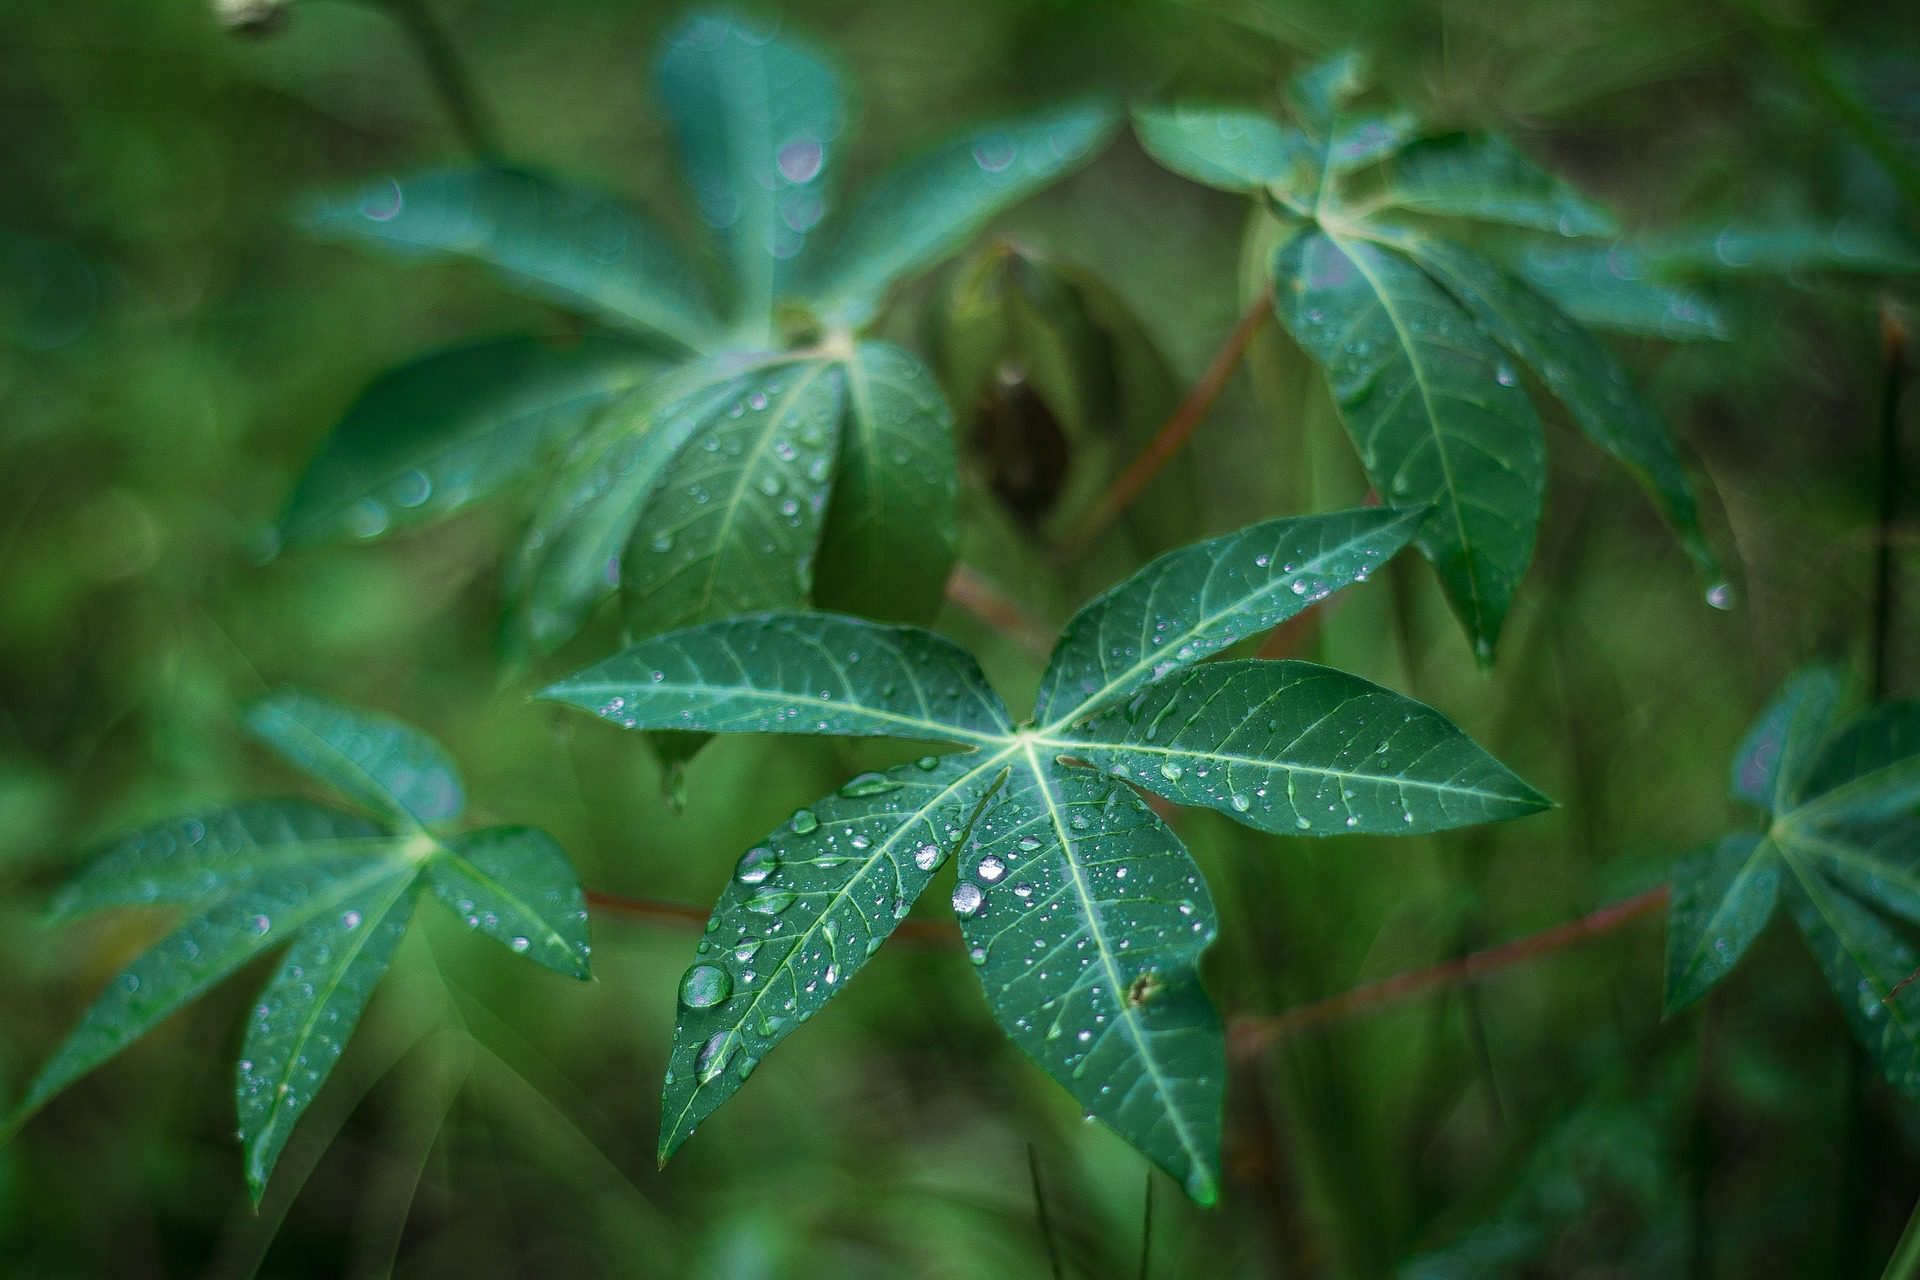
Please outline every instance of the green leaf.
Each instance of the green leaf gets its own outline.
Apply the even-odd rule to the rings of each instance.
[[[1034,713],[1040,723],[1057,727],[1076,715],[1097,709],[1168,673],[1286,620],[1350,583],[1360,582],[1405,545],[1427,513],[1422,509],[1367,508],[1327,514],[1271,520],[1167,553],[1082,608],[1067,625],[1042,679]]]
[[[1700,529],[1697,504],[1666,425],[1633,385],[1624,367],[1598,342],[1543,295],[1496,264],[1463,248],[1425,237],[1408,237],[1404,246],[1502,347],[1533,369],[1568,409],[1575,422],[1594,443],[1632,470],[1661,505],[1678,538],[1704,574],[1715,577],[1719,566]]]
[[[1730,779],[1732,794],[1770,812],[1783,812],[1791,807],[1791,797],[1798,791],[1815,749],[1828,735],[1836,719],[1843,688],[1841,673],[1831,667],[1817,666],[1796,673],[1782,687],[1746,735],[1735,756]]]
[[[1544,440],[1538,418],[1501,352],[1448,295],[1411,262],[1377,245],[1311,230],[1281,248],[1274,262],[1276,312],[1297,341],[1326,372],[1368,477],[1385,501],[1433,504],[1436,509],[1415,540],[1432,563],[1482,662],[1489,662],[1513,594],[1531,556],[1545,482]]]
[[[1327,172],[1337,175],[1351,173],[1392,157],[1416,140],[1419,135],[1416,123],[1408,116],[1397,113],[1392,115],[1349,116],[1339,120],[1328,137],[1325,148]]]
[[[525,827],[495,827],[456,836],[426,862],[426,881],[432,890],[468,927],[498,941],[514,953],[561,974],[584,980],[590,978],[590,945],[585,897],[574,869],[559,844],[543,831]]]
[[[965,753],[925,760],[861,777],[784,824],[743,855],[716,906],[692,964],[682,975],[678,1015],[664,1088],[660,1159],[665,1161],[740,1084],[773,1047],[825,1005],[882,944],[968,831],[982,797],[1004,768],[1004,755]]]
[[[822,316],[841,325],[854,326],[870,317],[887,288],[900,277],[934,264],[957,249],[995,215],[1088,159],[1111,135],[1117,123],[1114,113],[1102,105],[1081,105],[1003,123],[954,140],[883,176],[861,203],[812,280],[811,293]]]
[[[57,921],[109,907],[193,903],[230,893],[258,879],[292,867],[393,850],[401,841],[364,819],[297,801],[278,800],[250,803],[164,822],[112,840],[52,901],[49,914]]]
[[[1798,790],[1794,819],[1827,823],[1838,820],[1861,822],[1889,817],[1920,805],[1920,700],[1881,703],[1857,713],[1830,734],[1809,762],[1805,783]]]
[[[246,714],[247,728],[300,768],[360,804],[409,825],[424,826],[457,817],[464,807],[464,792],[454,763],[437,744],[401,721],[295,689],[283,688],[254,704]]]
[[[1028,745],[1004,786],[982,813],[964,858],[953,903],[991,1008],[1014,1043],[1071,1093],[1088,1114],[1108,1124],[1183,1184],[1195,1201],[1212,1204],[1218,1193],[1225,1058],[1220,1020],[1199,982],[1196,964],[1216,933],[1215,912],[1202,877],[1187,851],[1134,792],[1118,781],[1045,762]]]
[[[621,559],[634,527],[663,472],[686,441],[736,404],[744,411],[746,399],[760,383],[760,368],[727,358],[694,362],[674,370],[612,408],[601,425],[558,476],[528,527],[509,577],[508,594],[515,601],[508,631],[517,648],[548,653],[576,634],[596,605],[618,589]]]
[[[1624,244],[1586,243],[1530,246],[1512,262],[1518,274],[1575,320],[1586,326],[1672,341],[1729,338],[1731,334],[1717,308],[1698,291],[1660,280],[1644,254]]]
[[[247,1182],[256,1206],[293,1126],[324,1084],[407,929],[418,891],[416,866],[402,863],[347,896],[299,936],[253,1010],[237,1067],[236,1090]]]
[[[1318,179],[1325,147],[1299,130],[1281,124],[1255,112],[1210,109],[1179,105],[1170,108],[1133,111],[1134,129],[1143,148],[1164,167],[1198,183],[1225,190],[1256,193],[1275,186],[1297,197],[1309,197]]]
[[[1772,842],[1753,835],[1735,835],[1678,860],[1673,868],[1668,916],[1666,1010],[1671,1016],[1701,998],[1732,970],[1771,918],[1779,893],[1781,870],[1777,850]]]
[[[643,634],[749,611],[796,606],[806,599],[828,496],[843,403],[845,371],[828,361],[774,365],[762,370],[744,400],[700,425],[666,464],[634,525],[619,570],[632,624]]]
[[[1374,206],[1416,214],[1502,223],[1571,236],[1607,236],[1615,232],[1612,216],[1535,163],[1503,137],[1482,133],[1454,133],[1412,142],[1398,153]]]
[[[823,215],[830,160],[838,156],[842,123],[842,92],[831,70],[809,51],[787,39],[726,15],[694,15],[670,35],[656,67],[659,91],[674,127],[681,157],[705,220],[719,235],[735,283],[734,318],[749,334],[763,337],[792,262]]]
[[[658,359],[626,342],[597,338],[563,350],[532,338],[514,337],[444,350],[375,379],[349,410],[303,474],[279,526],[283,543],[295,547],[352,537],[363,539],[447,517],[528,477],[610,400],[658,371]]]
[[[1876,227],[1851,216],[1837,223],[1811,220],[1756,225],[1735,224],[1683,230],[1645,242],[1645,251],[1663,270],[1679,274],[1721,276],[1752,274],[1792,276],[1808,272],[1860,273],[1874,277],[1920,274],[1920,245],[1894,227]]]
[[[1885,911],[1920,926],[1920,819],[1902,817],[1868,824],[1817,829],[1812,829],[1790,822],[1776,828],[1782,843],[1796,854],[1813,862],[1850,892]]]
[[[918,360],[897,346],[861,342],[845,361],[846,411],[840,434],[838,464],[814,573],[813,594],[819,607],[885,619],[924,622],[938,610],[957,541],[958,469],[951,412],[933,377]]]
[[[307,213],[307,226],[320,235],[358,239],[405,256],[449,255],[479,261],[533,296],[622,326],[655,333],[696,351],[714,342],[717,329],[691,268],[656,228],[609,196],[532,173],[503,167],[435,172],[400,180],[386,179],[316,202]]]
[[[281,945],[312,921],[342,909],[355,897],[394,874],[394,860],[357,858],[289,867],[259,877],[187,921],[134,960],[113,979],[34,1082],[16,1114],[16,1120],[30,1114],[73,1081],[110,1058],[222,978],[261,953]]]
[[[1920,983],[1906,981],[1920,968],[1920,956],[1874,912],[1833,887],[1814,866],[1790,853],[1786,860],[1793,873],[1788,886],[1788,901],[1795,919],[1828,980],[1855,1035],[1879,1064],[1889,1082],[1908,1096],[1920,1096]]]
[[[749,615],[653,637],[543,690],[540,696],[581,707],[627,728],[905,737],[920,740],[997,741],[1012,729],[1007,712],[970,655],[933,633],[832,614]]]
[[[1444,716],[1419,702],[1338,670],[1299,661],[1210,662],[1169,676],[1066,733],[1036,739],[1037,745],[1067,754],[1181,804],[1211,807],[1259,829],[1287,834],[1415,834],[1519,817],[1549,807],[1549,802],[1476,745]]]

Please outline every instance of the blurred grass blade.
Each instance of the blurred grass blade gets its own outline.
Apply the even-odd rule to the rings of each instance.
[[[283,545],[302,546],[349,538],[368,538],[444,518],[529,477],[603,406],[658,371],[659,358],[626,342],[596,338],[563,350],[529,337],[512,337],[437,352],[379,377],[367,388],[335,428],[300,479],[279,525]]]
[[[257,1206],[281,1151],[295,1124],[324,1084],[407,929],[417,895],[417,866],[403,862],[351,894],[340,896],[334,908],[308,927],[295,942],[253,1010],[238,1065],[236,1092],[247,1183]]]
[[[719,236],[734,282],[734,319],[753,340],[763,340],[787,273],[825,209],[824,190],[840,147],[842,92],[831,70],[810,51],[775,33],[726,15],[703,14],[693,16],[671,33],[656,66],[659,91],[675,130],[682,163],[704,218]]]
[[[1009,715],[969,654],[931,632],[827,614],[752,615],[702,625],[640,641],[622,653],[548,687],[540,696],[578,706],[627,728],[905,737],[921,740],[997,742],[1012,730]]]
[[[495,269],[507,282],[542,300],[597,317],[614,325],[656,334],[695,351],[713,344],[718,330],[690,266],[655,227],[609,196],[529,172],[491,167],[422,174],[403,179],[385,179],[317,202],[307,211],[306,224],[319,235],[361,240],[406,256],[445,255],[473,260]]]
[[[1397,154],[1376,201],[1379,207],[1414,214],[1501,223],[1570,236],[1610,236],[1616,231],[1613,217],[1557,177],[1544,170],[1502,136],[1482,133],[1455,133],[1413,142]]]
[[[1197,866],[1175,837],[1129,787],[1089,770],[1057,767],[1027,745],[1016,759],[1008,781],[983,812],[965,854],[953,901],[991,1009],[1015,1044],[1071,1093],[1088,1114],[1110,1126],[1182,1183],[1196,1202],[1211,1204],[1218,1195],[1225,1055],[1221,1023],[1198,978],[1197,963],[1217,931],[1213,905]]]
[[[425,826],[457,817],[464,808],[464,790],[453,761],[438,744],[404,723],[382,714],[351,707],[302,690],[282,688],[255,703],[245,715],[247,728],[297,766],[357,802],[410,825]]]
[[[1781,871],[1777,849],[1772,841],[1749,834],[1731,836],[1677,861],[1673,867],[1668,917],[1665,1009],[1672,1016],[1701,998],[1734,968],[1770,919],[1778,899]]]
[[[81,873],[56,894],[49,909],[53,919],[63,920],[108,907],[191,904],[226,894],[292,866],[396,850],[400,839],[364,819],[290,799],[248,803],[160,823],[106,843]]]
[[[763,371],[743,400],[699,425],[662,470],[631,531],[619,568],[630,623],[642,635],[738,613],[798,606],[808,597],[814,559],[830,489],[844,396],[845,371],[826,361],[774,365]]]
[[[853,327],[870,317],[888,286],[904,275],[931,265],[953,252],[992,217],[1088,159],[1110,137],[1118,121],[1105,106],[1081,105],[1006,122],[956,139],[882,177],[860,204],[811,281],[820,314],[834,322]]]
[[[1312,231],[1299,236],[1277,253],[1274,264],[1276,313],[1296,340],[1325,371],[1369,479],[1386,503],[1433,503],[1435,510],[1415,541],[1434,566],[1482,664],[1489,664],[1512,597],[1531,557],[1545,485],[1544,441],[1539,419],[1503,355],[1467,314],[1416,265],[1378,245]]]
[[[514,953],[563,975],[585,980],[590,978],[590,945],[585,897],[572,864],[556,841],[543,831],[525,827],[494,827],[455,836],[426,863],[425,882],[467,927],[496,940]]]
[[[1700,529],[1697,504],[1667,425],[1633,385],[1625,369],[1602,345],[1555,306],[1552,301],[1493,262],[1463,248],[1426,237],[1407,237],[1403,245],[1483,328],[1516,359],[1531,367],[1561,401],[1588,438],[1634,472],[1661,506],[1676,535],[1710,585],[1718,585],[1720,568]]]
[[[1066,625],[1041,683],[1034,713],[1039,723],[1055,726],[1112,702],[1175,669],[1281,623],[1348,584],[1362,581],[1406,544],[1425,516],[1425,509],[1366,508],[1321,515],[1276,519],[1171,551],[1083,607]]]
[[[891,620],[925,622],[938,610],[957,542],[958,470],[952,413],[931,374],[914,356],[893,345],[861,342],[844,362],[847,407],[841,428],[837,466],[814,573],[813,596],[819,607]]]
[[[1005,767],[1004,754],[962,753],[866,775],[800,813],[743,855],[679,984],[679,1009],[664,1089],[659,1155],[663,1163],[741,1083],[774,1046],[826,1004],[881,945],[963,838],[983,797]]]
[[[1210,807],[1258,829],[1285,834],[1416,834],[1519,817],[1549,807],[1546,799],[1485,752],[1440,713],[1411,699],[1336,669],[1298,661],[1227,661],[1207,663],[1170,675],[1044,745],[1182,804]]]

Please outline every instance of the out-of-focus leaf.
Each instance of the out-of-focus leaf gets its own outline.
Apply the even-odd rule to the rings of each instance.
[[[1805,782],[1797,790],[1796,819],[1826,823],[1838,820],[1864,822],[1889,817],[1920,805],[1920,700],[1880,703],[1846,720],[1826,738],[1808,764]]]
[[[1785,811],[1799,788],[1814,751],[1831,730],[1838,713],[1842,689],[1841,673],[1830,667],[1818,666],[1796,673],[1775,696],[1751,728],[1734,757],[1731,776],[1732,794],[1770,812]]]
[[[924,622],[937,610],[957,542],[958,469],[951,412],[933,378],[919,361],[898,346],[861,342],[844,361],[846,395],[837,466],[813,577],[813,598],[820,607],[887,619]]]
[[[1415,265],[1380,245],[1310,231],[1280,249],[1274,265],[1276,311],[1291,334],[1326,372],[1366,473],[1385,502],[1432,504],[1435,510],[1415,540],[1437,571],[1482,663],[1489,663],[1513,593],[1531,557],[1545,484],[1544,443],[1539,419],[1501,352],[1457,303]]]
[[[303,770],[377,813],[423,827],[457,817],[464,807],[464,791],[455,766],[444,750],[424,735],[393,718],[347,706],[301,690],[281,689],[253,705],[245,721],[254,734]]]
[[[689,265],[655,227],[613,198],[540,175],[506,168],[478,168],[424,174],[402,179],[384,179],[315,203],[307,213],[307,226],[321,235],[358,239],[406,256],[447,255],[480,261],[535,297],[623,326],[655,333],[696,351],[714,342],[717,328]]]
[[[1661,279],[1644,253],[1627,245],[1589,242],[1529,246],[1512,259],[1517,273],[1578,323],[1591,327],[1672,341],[1728,338],[1732,335],[1718,308],[1697,290]]]
[[[1308,197],[1318,181],[1324,146],[1302,132],[1254,112],[1208,109],[1182,105],[1164,109],[1134,111],[1134,128],[1143,148],[1165,167],[1192,180],[1219,189],[1256,193],[1275,187],[1298,198]]]
[[[514,953],[561,974],[585,980],[589,975],[590,946],[585,898],[573,868],[558,844],[546,832],[524,827],[493,827],[453,837],[427,861],[425,879],[430,888],[467,926],[501,943]]]
[[[1668,916],[1666,1008],[1670,1015],[1699,1000],[1731,970],[1770,920],[1778,898],[1781,869],[1777,850],[1771,841],[1752,835],[1735,835],[1679,860],[1673,867]]]
[[[1167,677],[1043,744],[1183,804],[1213,808],[1260,829],[1287,834],[1415,834],[1513,818],[1547,808],[1548,802],[1432,708],[1345,672],[1297,660],[1211,662]]]
[[[351,537],[368,538],[449,516],[529,476],[609,401],[658,372],[659,358],[625,342],[595,339],[564,350],[530,338],[515,337],[449,349],[422,358],[375,380],[343,417],[301,477],[279,526],[283,542],[294,547]]]
[[[1792,913],[1839,1001],[1850,1026],[1893,1085],[1910,1096],[1920,1096],[1920,983],[1907,981],[1920,967],[1920,955],[1874,912],[1835,888],[1812,864],[1789,853],[1787,898]]]
[[[1546,171],[1501,136],[1482,133],[1455,133],[1413,142],[1398,152],[1376,201],[1379,207],[1417,214],[1503,223],[1571,236],[1604,236],[1614,234],[1614,220],[1607,212]]]
[[[1787,276],[1810,272],[1852,273],[1873,276],[1902,276],[1920,273],[1920,246],[1900,232],[1851,220],[1834,223],[1805,222],[1763,225],[1738,224],[1678,232],[1649,239],[1642,244],[1645,252],[1662,270],[1680,274],[1704,276],[1755,274]]]
[[[696,14],[671,34],[656,66],[660,93],[674,126],[683,164],[705,219],[721,239],[734,282],[734,318],[751,341],[762,341],[790,268],[825,211],[824,194],[841,131],[842,94],[833,72],[813,53],[785,37],[726,15]]]
[[[882,177],[859,205],[810,284],[818,313],[838,323],[855,326],[871,315],[889,285],[906,273],[929,266],[954,251],[993,216],[1089,158],[1110,137],[1117,122],[1114,113],[1104,106],[1083,105],[992,126],[950,142]]]

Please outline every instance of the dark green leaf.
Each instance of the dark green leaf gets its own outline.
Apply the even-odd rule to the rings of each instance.
[[[1210,662],[1169,676],[1069,731],[1035,740],[1037,746],[1082,760],[1182,804],[1208,806],[1260,829],[1288,834],[1414,834],[1518,817],[1549,807],[1544,798],[1486,753],[1441,714],[1422,704],[1342,671],[1299,661]]]
[[[407,256],[441,254],[472,259],[492,267],[509,282],[542,299],[621,325],[656,333],[696,350],[712,343],[717,329],[690,267],[652,225],[610,197],[535,174],[510,169],[484,168],[425,174],[402,180],[386,179],[317,203],[308,213],[308,225],[319,234],[360,239]]]
[[[1254,112],[1178,106],[1166,109],[1134,111],[1134,128],[1143,148],[1163,166],[1196,182],[1221,189],[1254,193],[1276,186],[1298,197],[1309,197],[1317,181],[1325,147],[1305,134]]]
[[[394,718],[347,706],[301,690],[282,688],[251,706],[245,724],[260,738],[300,768],[359,803],[379,813],[422,826],[458,817],[464,806],[464,791],[453,762],[437,744]]]
[[[1876,276],[1920,274],[1920,246],[1895,229],[1872,226],[1850,217],[1835,224],[1811,221],[1758,225],[1735,224],[1673,233],[1647,242],[1644,250],[1662,269],[1678,274],[1717,276],[1747,274],[1793,275],[1810,271],[1859,273]]]
[[[1797,855],[1816,864],[1843,888],[1882,910],[1920,926],[1920,819],[1904,817],[1865,825],[1812,829],[1789,822],[1775,828],[1782,843]]]
[[[289,867],[397,849],[399,839],[363,819],[293,800],[250,803],[161,823],[107,843],[87,868],[56,895],[49,910],[56,920],[110,907],[193,903],[229,893],[257,879]]]
[[[1920,700],[1880,703],[1854,715],[1831,733],[1810,760],[1804,784],[1797,789],[1796,820],[1864,822],[1889,817],[1920,805]]]
[[[1771,918],[1779,893],[1781,867],[1775,844],[1754,835],[1735,835],[1677,861],[1673,869],[1668,913],[1666,1011],[1672,1015],[1699,999],[1731,971]]]
[[[1673,341],[1728,338],[1731,334],[1717,308],[1697,291],[1660,280],[1644,254],[1624,244],[1586,243],[1531,246],[1513,262],[1518,274],[1578,322],[1587,326]]]
[[[658,371],[658,359],[627,343],[597,339],[563,350],[531,338],[515,337],[441,351],[382,376],[369,386],[324,443],[298,484],[279,527],[286,545],[309,545],[348,537],[367,538],[446,517],[527,477],[611,400]]]
[[[682,160],[706,222],[720,234],[735,283],[734,315],[750,342],[762,341],[789,268],[823,214],[830,159],[838,156],[841,127],[841,90],[832,72],[811,52],[782,37],[725,15],[695,15],[672,33],[656,67],[660,92],[674,126]]]
[[[888,286],[905,274],[929,266],[956,250],[993,216],[1089,158],[1109,138],[1116,123],[1114,113],[1103,106],[1081,105],[984,129],[944,145],[883,177],[860,204],[814,280],[810,290],[822,315],[843,325],[857,325],[871,315]]]
[[[1129,787],[1087,770],[1055,767],[1025,747],[1005,784],[981,815],[963,861],[953,903],[991,1008],[1011,1039],[1073,1095],[1088,1114],[1108,1124],[1182,1183],[1195,1201],[1212,1203],[1218,1190],[1225,1056],[1220,1021],[1197,976],[1198,960],[1217,932],[1213,906],[1197,867],[1180,843]]]
[[[579,706],[627,728],[905,737],[922,740],[997,741],[1010,731],[1010,718],[970,656],[934,633],[833,615],[804,614],[745,616],[653,637],[545,689],[541,696]]]
[[[456,836],[426,862],[426,880],[434,894],[455,912],[464,924],[553,971],[584,980],[590,977],[590,946],[585,898],[574,869],[559,845],[547,833],[527,827],[495,827]]]
[[[352,894],[339,897],[334,908],[300,934],[253,1010],[238,1066],[236,1090],[247,1182],[257,1205],[293,1126],[324,1084],[407,929],[417,895],[417,866],[403,862]]]
[[[1613,218],[1562,181],[1545,171],[1501,136],[1479,133],[1455,133],[1413,142],[1398,152],[1376,205],[1410,213],[1504,223],[1571,236],[1602,236],[1614,233]]]
[[[1835,993],[1850,1026],[1894,1086],[1910,1096],[1920,1096],[1920,983],[1907,981],[1920,967],[1920,956],[1875,913],[1834,888],[1816,868],[1791,854],[1786,860],[1793,873],[1788,886],[1788,900],[1795,919]]]
[[[820,607],[880,618],[924,622],[938,609],[957,538],[958,469],[951,412],[935,381],[920,362],[899,347],[862,342],[845,361],[846,411],[840,434],[838,466],[822,535],[812,594]]]
[[[772,1047],[827,1003],[889,935],[967,832],[981,799],[1004,768],[1004,754],[962,753],[865,775],[786,822],[743,856],[717,904],[692,965],[681,978],[679,1012],[664,1089],[660,1157],[667,1159],[740,1084]]]
[[[1799,788],[1814,751],[1831,730],[1837,715],[1843,687],[1841,673],[1830,667],[1812,667],[1795,674],[1784,685],[1751,728],[1734,757],[1731,780],[1732,794],[1770,812],[1784,812]]]
[[[1039,722],[1056,727],[1074,716],[1112,702],[1171,671],[1282,622],[1348,584],[1361,581],[1405,545],[1426,514],[1422,509],[1368,508],[1316,516],[1280,518],[1167,553],[1082,608],[1066,626],[1042,681],[1034,712]]]
[[[1482,662],[1489,662],[1514,591],[1531,557],[1545,480],[1544,444],[1539,420],[1506,358],[1465,312],[1415,265],[1379,245],[1310,231],[1280,249],[1274,263],[1276,312],[1297,341],[1325,369],[1367,474],[1384,501],[1434,504],[1435,510],[1415,541],[1439,571],[1441,581]]]

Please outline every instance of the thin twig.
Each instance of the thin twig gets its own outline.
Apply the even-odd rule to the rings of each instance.
[[[1043,658],[1051,651],[1052,638],[1050,630],[1030,613],[975,570],[963,564],[957,564],[944,588],[947,599],[1035,656]]]
[[[1604,935],[1665,907],[1669,889],[1664,885],[1596,911],[1505,944],[1475,952],[1425,968],[1405,972],[1267,1016],[1246,1016],[1235,1020],[1229,1034],[1233,1052],[1252,1057],[1288,1035],[1431,991],[1455,986]]]
[[[1199,427],[1245,353],[1258,329],[1272,312],[1271,288],[1262,291],[1244,312],[1193,387],[1144,448],[1061,543],[1058,553],[1064,560],[1077,556],[1134,502]]]
[[[1052,1280],[1063,1280],[1064,1274],[1061,1259],[1049,1216],[1044,1188],[1042,1183],[1037,1149],[1030,1141],[1027,1145],[1028,1162],[1038,1230],[1044,1243],[1049,1261]]]

